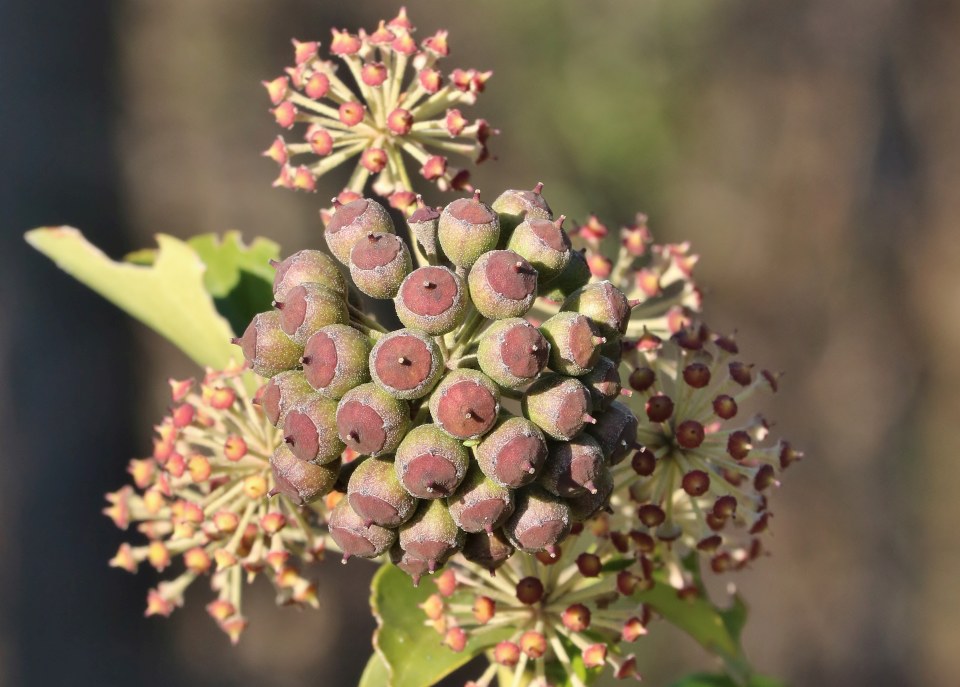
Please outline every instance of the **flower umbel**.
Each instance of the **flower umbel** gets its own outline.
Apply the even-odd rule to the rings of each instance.
[[[413,160],[421,176],[442,189],[469,189],[469,172],[452,168],[449,156],[460,156],[479,163],[488,157],[487,139],[497,132],[481,119],[470,122],[459,108],[474,104],[492,72],[457,69],[445,75],[438,64],[450,53],[446,31],[440,31],[418,43],[414,38],[415,29],[402,8],[399,14],[370,33],[361,30],[357,35],[334,29],[329,53],[346,65],[350,77],[339,74],[335,62],[319,58],[319,42],[294,40],[295,63],[285,75],[264,83],[274,107],[272,111],[279,126],[289,130],[301,124],[302,133],[296,141],[278,137],[265,154],[279,164],[282,170],[274,185],[315,192],[318,177],[355,158],[359,158],[346,189],[361,194],[369,178],[374,177],[373,190],[403,210],[411,206],[413,186],[405,157]]]

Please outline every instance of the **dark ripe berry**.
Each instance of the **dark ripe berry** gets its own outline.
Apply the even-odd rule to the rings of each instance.
[[[437,255],[437,229],[440,212],[424,204],[422,197],[418,195],[417,200],[418,207],[406,220],[413,235],[428,255]]]
[[[513,251],[505,250],[492,250],[480,256],[468,274],[468,283],[471,299],[478,311],[485,317],[496,320],[521,316],[529,310],[536,296],[538,275],[536,270],[524,259]]]
[[[303,348],[287,336],[282,329],[280,313],[275,310],[256,314],[242,336],[232,342],[240,346],[246,360],[255,373],[263,377],[271,377],[283,371],[297,367]]]
[[[393,461],[385,458],[368,458],[361,461],[349,480],[347,491],[347,497],[354,512],[367,523],[389,528],[396,528],[412,516],[417,506],[418,501],[402,487],[397,477]]]
[[[656,467],[657,461],[655,454],[647,448],[642,448],[634,455],[631,461],[631,466],[637,474],[644,476],[648,476],[652,475]]]
[[[712,510],[712,514],[716,517],[724,521],[735,515],[737,507],[737,501],[735,497],[730,495],[725,495],[718,498],[714,503]]]
[[[497,425],[483,440],[476,449],[476,456],[479,467],[493,481],[503,486],[516,489],[532,482],[541,468],[546,459],[548,451],[545,439],[539,428],[526,418],[510,417],[499,421]]]
[[[589,493],[596,494],[599,490],[596,482],[599,473],[605,470],[604,457],[599,444],[588,435],[582,434],[568,442],[550,442],[547,460],[539,475],[537,483],[551,493],[562,498],[567,498]]]
[[[461,324],[464,318],[468,301],[466,286],[461,278],[447,268],[434,266],[427,266],[416,269],[405,278],[394,300],[397,316],[406,327],[419,329],[431,335],[440,335],[451,331]]]
[[[738,406],[735,400],[731,396],[723,394],[716,397],[713,402],[713,408],[716,415],[722,419],[727,420],[731,419],[737,414]]]
[[[395,461],[396,472],[401,483],[410,494],[420,499],[436,499],[452,495],[466,475],[470,460],[469,452],[461,443],[432,424],[425,424],[413,428],[404,438],[396,452]]]
[[[394,225],[387,210],[381,205],[373,200],[360,198],[337,208],[326,227],[324,235],[331,253],[344,265],[349,265],[351,252],[356,242],[371,232],[395,233]]]
[[[753,380],[753,375],[752,366],[738,361],[729,363],[728,368],[730,376],[736,383],[742,386],[747,386],[751,384]]]
[[[793,448],[789,442],[781,441],[780,445],[779,462],[781,470],[783,470],[793,463],[799,460],[803,457],[803,453]]]
[[[281,444],[274,452],[270,459],[270,463],[276,492],[285,496],[299,505],[311,502],[331,491],[337,479],[340,467],[339,461],[322,466],[304,462],[295,457],[286,445]]]
[[[390,233],[370,233],[358,240],[351,251],[349,265],[351,277],[359,290],[371,297],[381,299],[389,299],[395,297],[400,285],[411,269],[411,260],[409,252],[400,238]]]
[[[310,336],[323,327],[332,324],[346,324],[350,320],[344,297],[318,284],[306,283],[289,290],[285,301],[276,303],[280,310],[281,324],[284,332],[294,341],[304,345]]]
[[[447,499],[447,503],[451,517],[460,529],[469,533],[484,532],[492,534],[493,530],[501,526],[506,519],[513,512],[514,504],[513,492],[508,488],[500,486],[487,478],[475,463],[471,463],[470,469],[454,495]]]
[[[754,488],[758,491],[763,491],[776,483],[775,473],[772,465],[766,464],[761,466],[754,478]]]
[[[438,221],[438,237],[443,252],[454,265],[461,268],[470,268],[482,254],[495,248],[500,234],[499,218],[491,208],[479,200],[479,191],[473,198],[457,199],[444,208]]]
[[[362,455],[379,455],[394,452],[410,426],[409,408],[406,402],[395,399],[372,383],[367,383],[350,390],[339,402],[336,415],[337,426],[340,439],[350,448]]]
[[[552,552],[555,548],[568,534],[571,526],[570,510],[568,505],[545,490],[535,485],[528,485],[516,493],[516,509],[504,526],[504,531],[510,541],[518,548],[528,553],[536,553],[540,551]]]
[[[447,558],[462,546],[465,534],[457,528],[443,500],[437,499],[421,502],[413,517],[400,527],[398,540],[401,547],[412,556],[428,562],[428,567],[431,572],[440,567]]]
[[[684,368],[682,373],[684,381],[691,387],[698,389],[703,388],[709,384],[711,379],[711,373],[708,366],[699,362],[695,362],[688,365]]]
[[[434,340],[421,332],[409,329],[401,329],[382,336],[373,347],[369,357],[369,368],[373,381],[393,397],[406,400],[421,398],[429,393],[443,374],[443,361],[441,353]]]
[[[752,441],[750,436],[746,431],[739,430],[729,434],[727,445],[727,453],[737,461],[743,461],[748,455],[752,447]]]
[[[526,218],[553,219],[552,211],[546,201],[541,194],[542,184],[538,183],[533,190],[506,190],[491,204],[491,208],[499,214],[502,233],[506,235],[513,231],[518,224]]]
[[[675,430],[675,436],[677,444],[683,448],[688,449],[694,449],[698,447],[703,443],[705,436],[705,431],[703,425],[697,421],[693,420],[685,420],[678,425]]]
[[[261,407],[271,424],[277,427],[282,426],[288,412],[294,407],[314,393],[302,372],[297,370],[289,370],[275,375],[264,385],[260,398]]]
[[[594,409],[604,409],[619,397],[622,388],[618,365],[610,359],[601,355],[589,373],[579,379],[590,391]]]
[[[561,306],[561,310],[578,312],[592,319],[599,330],[600,334],[609,338],[620,336],[626,333],[631,313],[631,308],[625,294],[607,280],[587,285],[570,295]]]
[[[397,531],[375,525],[367,525],[362,517],[357,514],[351,507],[347,498],[342,498],[330,514],[328,521],[328,529],[331,536],[343,553],[345,561],[354,556],[365,558],[374,558],[386,552],[394,543],[397,539]]]
[[[546,366],[549,354],[549,344],[537,328],[524,319],[518,318],[511,318],[495,322],[483,333],[478,349],[478,360],[481,370],[498,384],[508,388],[517,388],[534,380]]]
[[[284,438],[294,455],[302,460],[319,464],[326,464],[339,458],[345,447],[337,435],[336,415],[337,411],[337,402],[318,395],[314,395],[288,413],[283,426]]]
[[[581,553],[576,560],[576,564],[581,575],[585,577],[598,577],[602,569],[602,564],[601,560],[596,554],[590,553]]]
[[[570,261],[573,253],[569,238],[562,228],[563,216],[554,222],[544,218],[528,217],[516,227],[508,242],[508,247],[528,260],[540,275],[543,282],[548,282],[561,274]]]
[[[370,339],[363,333],[347,325],[333,324],[322,328],[316,332],[307,340],[302,359],[304,375],[309,384],[322,395],[330,399],[338,400],[351,389],[370,380],[368,361],[371,346]]]
[[[563,302],[566,298],[587,284],[593,275],[583,253],[572,249],[569,261],[561,273],[548,281],[542,275],[539,284],[539,294],[549,300],[559,303]]]
[[[537,577],[529,576],[519,580],[516,586],[516,598],[522,603],[526,605],[533,605],[540,602],[544,595],[544,587],[542,581]]]
[[[273,284],[273,291],[275,299],[281,302],[285,300],[288,292],[293,288],[307,282],[319,283],[344,296],[347,294],[347,284],[342,274],[334,261],[326,254],[316,250],[303,250],[289,256],[279,263],[275,263],[275,276]]]
[[[463,556],[468,560],[486,569],[492,574],[512,556],[515,550],[500,530],[496,530],[490,535],[484,533],[468,534],[465,539],[462,551]]]
[[[585,386],[576,379],[555,374],[545,374],[532,384],[524,395],[523,408],[525,415],[553,439],[568,440],[578,435],[589,421],[596,421],[588,414],[592,406],[589,392]]]
[[[705,471],[699,470],[692,470],[684,475],[682,479],[682,486],[684,490],[688,495],[696,497],[702,496],[709,490],[710,484],[710,477]]]
[[[602,337],[598,337],[589,318],[574,312],[561,312],[541,324],[540,331],[550,344],[549,366],[554,371],[566,375],[578,377],[587,373],[595,366],[600,355],[598,347],[603,341]]]
[[[662,394],[658,394],[648,399],[645,405],[645,411],[650,422],[665,422],[672,416],[674,408],[674,403],[670,397]]]
[[[598,472],[594,479],[596,493],[587,492],[581,495],[569,498],[565,500],[570,509],[571,519],[574,523],[581,523],[597,515],[600,511],[608,506],[615,484],[614,478],[608,467],[604,466]]]
[[[457,439],[464,440],[477,438],[487,433],[495,424],[500,409],[498,388],[487,376],[480,372],[467,369],[459,369],[452,371],[443,378],[430,397],[429,406],[431,415],[435,423],[446,432]]]
[[[647,504],[642,506],[638,509],[637,516],[643,525],[649,528],[656,528],[664,522],[666,517],[664,512],[660,507],[653,504]]]
[[[630,374],[629,381],[630,386],[636,391],[641,392],[645,392],[653,385],[656,380],[656,373],[649,367],[639,367]]]
[[[587,427],[587,432],[596,439],[610,465],[615,465],[622,461],[637,442],[638,421],[632,410],[624,404],[615,400],[604,412],[599,414],[596,424]]]

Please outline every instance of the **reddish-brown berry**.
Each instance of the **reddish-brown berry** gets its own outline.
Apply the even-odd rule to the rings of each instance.
[[[535,380],[547,364],[549,353],[549,344],[537,328],[524,319],[518,318],[511,318],[493,323],[482,336],[478,349],[478,360],[481,370],[502,387],[517,388]]]
[[[451,372],[444,377],[431,395],[429,403],[430,412],[435,423],[446,432],[455,438],[463,440],[477,438],[485,434],[495,425],[500,408],[499,389],[487,376],[477,370],[459,369]]]
[[[536,296],[538,275],[536,270],[523,258],[514,252],[507,250],[492,250],[480,256],[470,270],[468,277],[468,283],[471,299],[478,311],[485,317],[496,320],[521,316],[529,310]]]
[[[328,528],[330,534],[344,555],[344,561],[353,556],[368,558],[374,558],[386,552],[394,543],[397,539],[397,531],[375,525],[367,525],[364,519],[353,510],[348,499],[344,498],[335,506],[329,517]]]
[[[276,492],[282,494],[296,503],[302,505],[313,501],[331,491],[336,481],[340,466],[338,461],[324,465],[316,465],[299,460],[290,451],[286,445],[282,444],[272,454],[270,461]]]
[[[324,235],[331,252],[342,264],[349,265],[351,252],[357,241],[372,232],[395,233],[394,225],[387,210],[381,205],[373,200],[361,198],[339,206],[329,221]]]
[[[280,313],[275,310],[256,314],[242,336],[234,341],[241,349],[245,358],[254,372],[263,377],[271,377],[283,371],[295,368],[298,364],[303,351],[302,346],[291,340],[282,330]]]
[[[515,550],[500,530],[495,530],[491,536],[486,533],[467,534],[462,551],[463,556],[468,560],[488,570],[491,574],[511,557]]]
[[[418,331],[409,329],[401,329],[382,336],[373,347],[369,357],[369,369],[374,382],[392,396],[399,399],[409,400],[424,397],[433,389],[443,372],[443,360],[440,350],[432,338]]]
[[[323,327],[333,324],[345,324],[349,322],[349,316],[345,299],[341,295],[318,284],[306,283],[291,289],[283,302],[277,302],[277,307],[280,311],[282,329],[294,342],[304,345],[311,335]]]
[[[557,221],[535,217],[526,217],[514,230],[507,244],[508,248],[526,258],[538,272],[543,283],[547,283],[561,274],[570,261],[573,252],[569,238],[562,228],[564,218],[560,217]]]
[[[479,191],[474,197],[455,200],[444,208],[438,222],[438,236],[443,252],[454,265],[461,268],[470,268],[480,256],[496,247],[500,233],[499,217],[490,207],[479,200]]]
[[[464,540],[464,533],[458,529],[442,499],[436,499],[421,502],[414,516],[400,527],[398,540],[402,548],[411,555],[426,561],[431,572],[439,568],[450,555],[460,549]]]
[[[562,501],[545,490],[534,485],[529,485],[517,493],[515,510],[504,526],[504,532],[514,546],[529,553],[544,551],[552,552],[558,543],[565,538],[569,532],[571,524],[569,507]]]
[[[350,448],[362,455],[378,455],[394,452],[410,426],[409,408],[406,402],[394,398],[372,383],[367,383],[352,389],[340,400],[336,415],[338,431],[341,440]]]
[[[314,393],[303,372],[296,370],[289,370],[273,376],[264,386],[260,395],[260,404],[268,420],[276,427],[281,427],[289,411]]]
[[[436,499],[452,495],[466,475],[470,460],[468,451],[461,443],[441,430],[435,424],[425,424],[413,428],[404,438],[396,452],[395,465],[399,480],[406,490],[415,497],[423,499]]]
[[[460,529],[469,533],[483,532],[492,533],[494,529],[499,528],[514,509],[513,491],[501,486],[487,478],[475,463],[471,463],[470,469],[454,495],[447,499],[447,503],[451,517]]]
[[[592,406],[589,392],[585,386],[576,379],[555,374],[546,374],[533,383],[524,395],[523,406],[525,415],[553,439],[568,440],[578,435],[587,423],[595,420],[588,414]]]
[[[476,449],[477,462],[482,471],[492,480],[502,486],[515,489],[533,482],[546,459],[548,451],[545,439],[539,428],[529,420],[519,417],[507,417],[500,420],[496,426],[484,439]]]
[[[467,289],[462,279],[447,268],[434,266],[417,268],[405,278],[394,300],[397,316],[406,327],[421,330],[431,335],[440,335],[452,331],[463,321],[468,303]]]
[[[549,368],[561,374],[578,377],[587,373],[595,366],[600,356],[599,345],[604,342],[604,338],[598,336],[589,318],[576,312],[561,312],[541,324],[540,331],[550,344]]]
[[[291,289],[304,283],[311,282],[323,284],[327,288],[345,296],[347,292],[347,284],[342,274],[334,261],[328,255],[316,250],[302,250],[289,256],[275,265],[275,276],[273,284],[274,299],[283,302]]]
[[[354,471],[348,483],[347,496],[354,511],[368,524],[374,524],[389,528],[396,528],[412,516],[417,506],[418,501],[401,486],[392,460],[378,457],[364,459]]]
[[[337,402],[319,395],[313,395],[288,413],[283,426],[285,442],[289,445],[291,452],[301,460],[318,464],[326,464],[338,459],[345,448],[344,444],[337,435],[336,415],[337,411]]]
[[[606,470],[603,453],[598,443],[586,433],[568,441],[553,441],[549,443],[549,452],[547,460],[539,475],[537,483],[551,493],[562,498],[574,497],[589,493],[594,494],[598,493],[597,482],[600,478],[599,473]]]
[[[403,280],[411,270],[411,257],[403,241],[393,234],[378,232],[371,232],[356,242],[351,252],[349,265],[351,277],[358,289],[370,297],[381,299],[390,299],[395,297]]]
[[[305,378],[314,389],[327,398],[338,400],[351,389],[371,380],[367,362],[371,348],[370,339],[363,333],[347,325],[333,324],[321,328],[308,339],[302,357],[302,361]]]

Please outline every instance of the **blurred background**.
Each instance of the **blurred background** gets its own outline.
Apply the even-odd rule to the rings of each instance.
[[[715,0],[545,0],[464,2],[407,0],[421,37],[445,26],[451,30],[452,58],[445,64],[496,71],[473,113],[503,129],[492,150],[501,160],[480,166],[474,180],[489,195],[543,181],[553,209],[580,220],[593,211],[615,227],[644,210],[659,241],[693,241],[709,321],[720,330],[736,330],[745,357],[787,374],[767,413],[808,458],[791,469],[773,499],[772,556],[733,579],[752,606],[745,647],[758,669],[798,685],[950,685],[960,673],[960,548],[956,534],[960,472],[960,192],[960,4],[946,0]],[[196,373],[181,354],[61,273],[22,242],[22,231],[37,225],[73,224],[114,257],[150,243],[156,231],[181,236],[233,228],[274,238],[289,252],[321,243],[317,209],[338,188],[325,176],[320,197],[270,188],[276,166],[258,155],[277,134],[261,84],[291,62],[290,36],[328,41],[330,26],[370,29],[399,9],[393,2],[323,3],[294,0],[8,1],[0,3],[0,531],[0,685],[355,685],[370,649],[366,586],[373,566],[322,565],[319,613],[276,609],[266,583],[246,595],[250,629],[235,649],[202,610],[210,591],[197,584],[186,606],[167,620],[141,617],[151,573],[131,576],[105,565],[124,536],[101,514],[103,493],[126,482],[126,461],[150,452],[151,427],[165,411],[166,378]],[[638,645],[646,682],[657,686],[711,663],[697,647],[659,627]]]

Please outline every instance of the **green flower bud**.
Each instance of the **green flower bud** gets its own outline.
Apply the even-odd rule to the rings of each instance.
[[[527,218],[553,219],[552,211],[541,194],[543,183],[537,183],[533,190],[506,190],[492,203],[491,208],[499,215],[502,234],[510,234],[520,222]]]
[[[561,312],[541,324],[540,331],[550,344],[549,366],[553,370],[562,374],[578,377],[587,373],[593,368],[599,358],[599,347],[605,340],[596,335],[591,320],[580,313]]]
[[[583,253],[572,249],[569,261],[561,273],[551,280],[546,280],[542,276],[539,285],[539,294],[549,300],[559,303],[563,302],[569,295],[581,288],[589,282],[592,276],[589,266]]]

